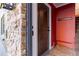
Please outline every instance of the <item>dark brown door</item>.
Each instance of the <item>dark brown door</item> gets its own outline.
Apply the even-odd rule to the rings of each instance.
[[[46,5],[42,3],[43,4],[39,3],[38,6],[38,54],[39,56],[43,54],[44,52],[48,50],[48,45],[49,33],[49,29],[48,31],[49,28],[49,24],[48,26],[49,22],[49,9]]]

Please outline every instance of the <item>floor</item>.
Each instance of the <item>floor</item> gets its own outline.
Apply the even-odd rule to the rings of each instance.
[[[75,50],[70,48],[64,47],[66,46],[57,45],[57,46],[49,51],[48,51],[46,56],[75,56],[76,54],[75,55]]]

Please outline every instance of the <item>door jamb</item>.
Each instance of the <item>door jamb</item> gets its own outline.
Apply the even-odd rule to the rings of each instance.
[[[49,49],[51,49],[51,6],[50,6],[46,3],[44,4],[48,7],[49,7]]]
[[[38,47],[37,49],[38,45],[37,42],[38,44],[38,28],[37,30],[38,26],[37,24],[38,20],[37,22],[38,17],[37,16],[37,11],[36,13],[37,9],[37,5],[38,4],[34,3],[32,5],[32,24],[33,28],[32,31],[34,32],[32,38],[32,56],[37,56],[38,54]],[[33,27],[33,25],[34,25],[34,26]]]
[[[35,23],[32,23],[32,25],[34,25],[33,31],[34,31],[34,35],[32,39],[32,54],[33,56],[37,56],[38,55],[38,29],[37,28],[38,28],[38,23],[37,22],[39,22],[37,21],[38,18],[37,15],[38,13],[36,11],[37,11],[37,6],[38,4],[34,3],[34,4],[32,4],[32,22],[35,22]],[[49,8],[49,50],[51,49],[51,6],[50,5],[48,5],[48,3],[44,3]],[[35,30],[35,31],[34,31]],[[33,39],[34,38],[34,39]]]

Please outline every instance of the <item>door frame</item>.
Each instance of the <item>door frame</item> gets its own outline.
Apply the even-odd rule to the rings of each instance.
[[[33,29],[32,30],[34,31],[34,35],[32,37],[32,55],[34,56],[38,56],[38,18],[37,14],[39,13],[36,12],[38,8],[37,4],[38,5],[37,3],[33,3],[32,6],[32,27],[34,25]],[[51,43],[51,7],[52,6],[48,5],[48,3],[44,3],[49,9],[49,46],[48,49],[49,47],[48,51],[49,50],[52,48]]]
[[[27,11],[26,15],[26,19],[27,21],[26,26],[27,24],[26,29],[26,34],[27,32],[26,38],[27,36],[26,41],[26,55],[28,56],[32,56],[32,3],[27,3],[26,6],[26,13]]]

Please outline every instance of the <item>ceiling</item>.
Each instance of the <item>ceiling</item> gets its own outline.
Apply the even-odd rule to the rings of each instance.
[[[67,4],[70,4],[68,3],[53,3],[56,8],[63,6]]]
[[[75,6],[75,16],[79,16],[79,3],[76,3]],[[57,8],[67,4],[70,4],[68,3],[53,3],[53,5]]]

